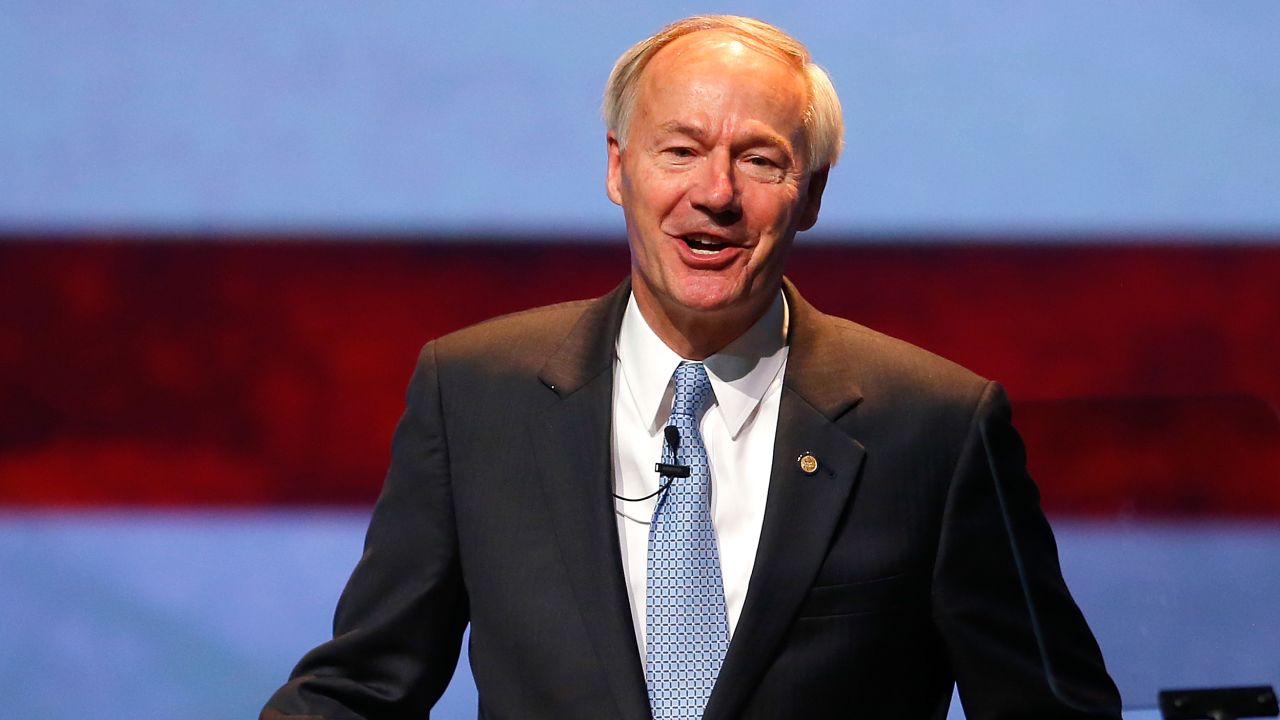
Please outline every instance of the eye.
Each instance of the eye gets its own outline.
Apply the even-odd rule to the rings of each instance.
[[[762,181],[775,182],[781,179],[784,174],[783,166],[777,161],[765,155],[753,154],[742,157],[740,161],[743,172],[748,176]]]
[[[695,152],[691,147],[678,146],[667,148],[666,153],[677,158],[691,158],[695,156]]]

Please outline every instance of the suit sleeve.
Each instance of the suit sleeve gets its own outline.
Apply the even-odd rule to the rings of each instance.
[[[333,639],[305,654],[288,681],[268,702],[260,718],[325,718],[330,720],[364,718],[423,718],[447,686],[457,662],[462,633],[467,622],[467,598],[460,571],[448,455],[434,346],[429,343],[423,350],[409,388],[406,409],[394,435],[391,464],[367,532],[363,554],[343,592],[335,614]]]
[[[980,397],[948,491],[934,579],[934,614],[949,656],[967,718],[971,720],[1000,720],[1018,718],[1119,718],[1120,699],[1116,687],[1106,671],[1098,645],[1063,581],[1054,537],[1040,507],[1038,490],[1026,472],[1024,446],[1012,425],[1009,405],[1001,387],[991,382]]]

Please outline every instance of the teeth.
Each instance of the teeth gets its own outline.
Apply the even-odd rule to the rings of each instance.
[[[693,234],[684,236],[683,238],[693,252],[702,255],[710,255],[719,252],[725,245],[717,238],[703,234]]]

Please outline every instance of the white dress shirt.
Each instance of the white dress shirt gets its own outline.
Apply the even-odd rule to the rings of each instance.
[[[740,337],[704,361],[715,398],[701,420],[700,429],[708,452],[711,480],[711,509],[723,576],[730,637],[741,614],[757,550],[767,498],[787,348],[785,341],[789,314],[781,292],[764,316]],[[658,490],[660,479],[653,466],[661,460],[663,432],[671,411],[674,371],[684,359],[667,347],[645,322],[633,295],[624,314],[617,343],[612,408],[612,460],[616,495],[639,498]],[[643,661],[645,652],[648,532],[657,496],[636,503],[614,499],[623,566],[638,647]]]

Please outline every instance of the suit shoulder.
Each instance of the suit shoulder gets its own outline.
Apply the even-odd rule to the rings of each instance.
[[[599,300],[578,300],[523,310],[489,319],[437,338],[426,345],[434,351],[438,362],[445,364],[461,363],[475,365],[511,368],[524,365],[538,358],[544,358],[560,345],[585,312]]]
[[[908,342],[843,318],[830,317],[833,327],[842,339],[851,364],[856,366],[866,389],[891,398],[910,398],[972,407],[990,383],[988,379],[948,359]]]
[[[839,420],[842,427],[873,453],[902,452],[934,468],[927,476],[942,479],[949,478],[993,383],[956,363],[909,343],[850,321],[833,318],[825,336],[842,366],[836,376],[849,384],[859,397],[858,403]]]

